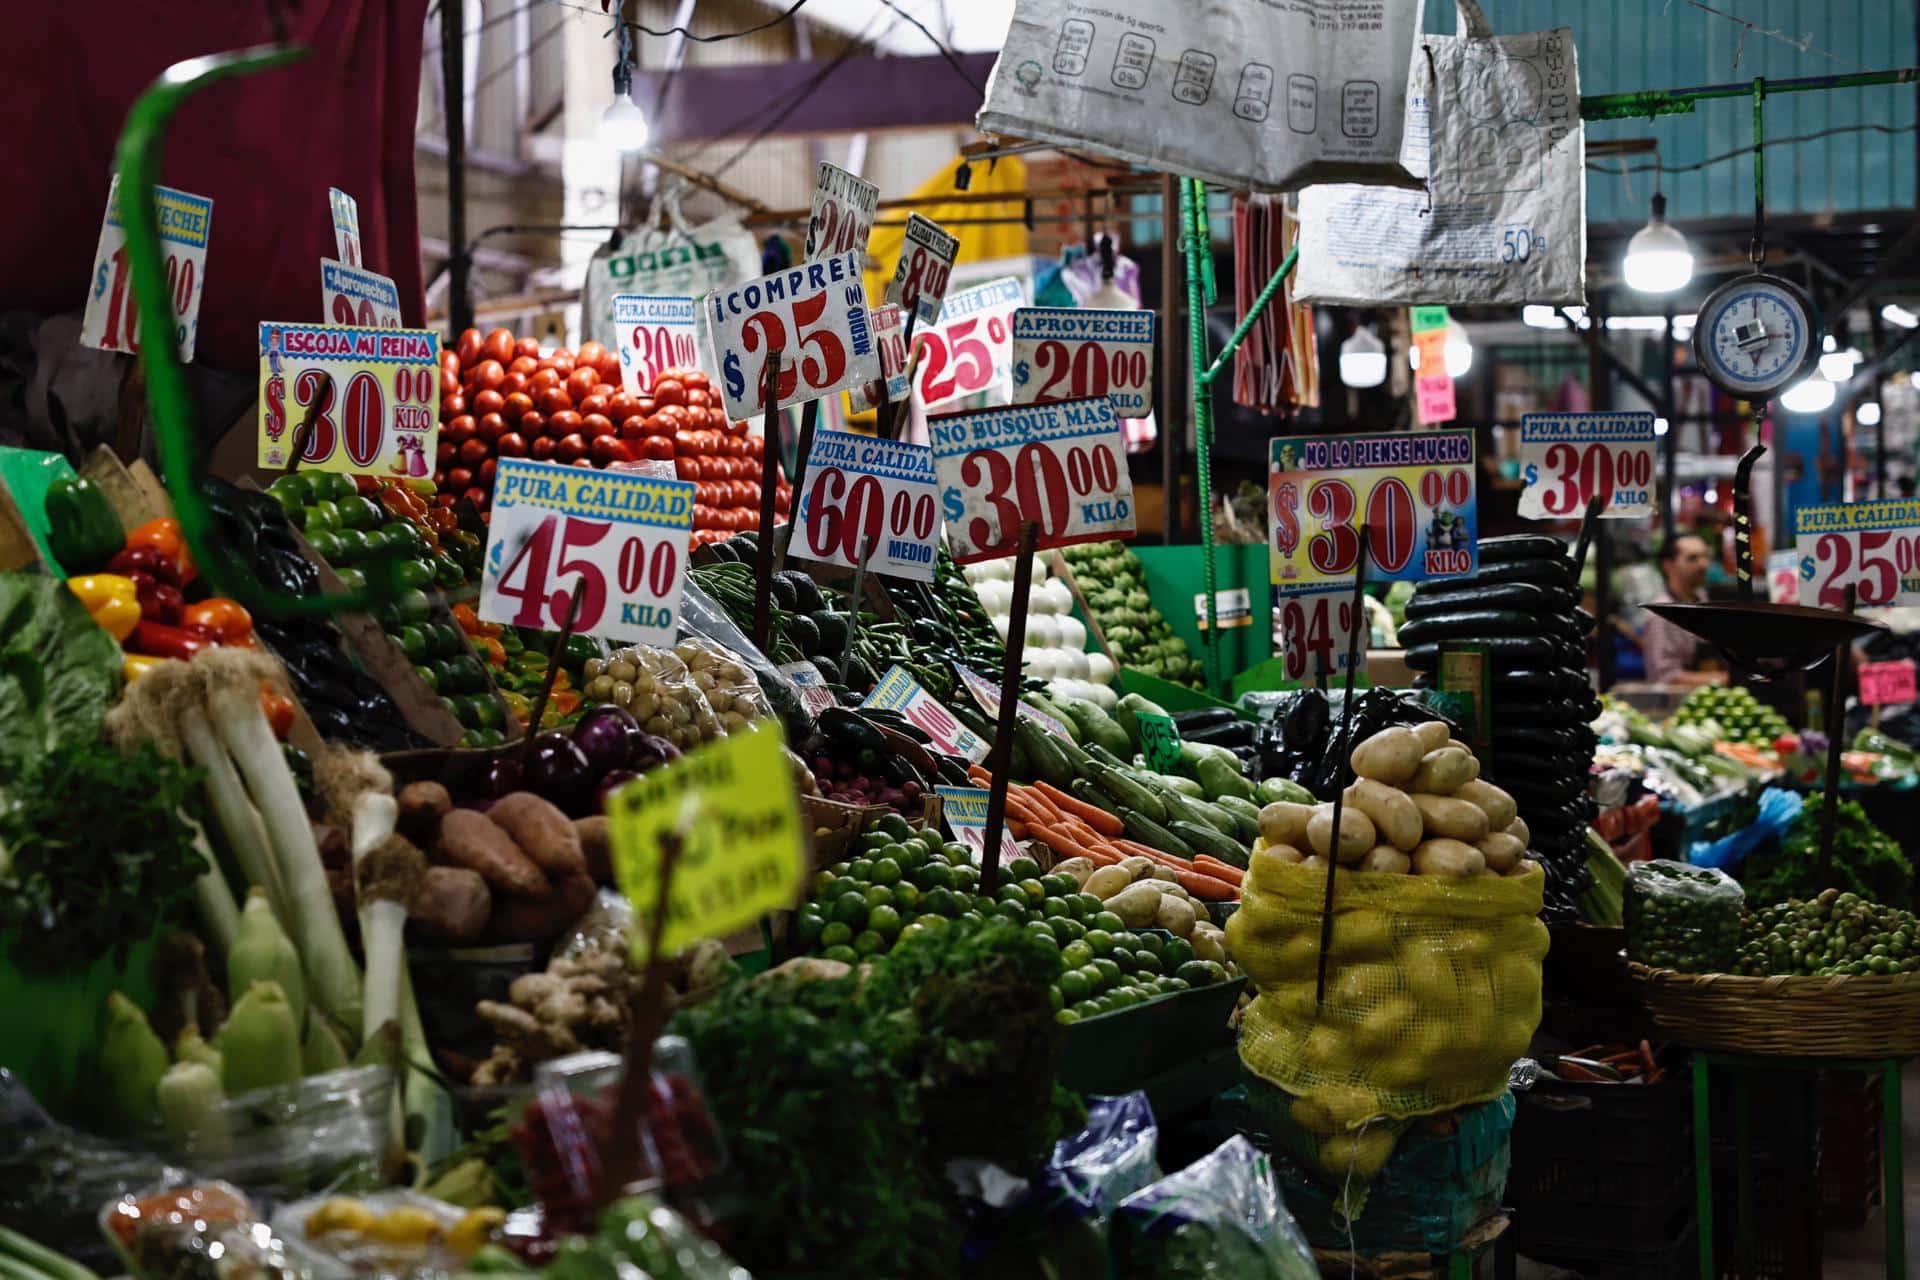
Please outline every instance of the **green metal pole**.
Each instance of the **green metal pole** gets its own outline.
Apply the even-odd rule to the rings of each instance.
[[[1299,256],[1299,244],[1297,239],[1280,266],[1243,317],[1219,354],[1201,376],[1209,383],[1217,378],[1292,271]]]
[[[1703,1280],[1714,1280],[1714,1239],[1709,1079],[1710,1065],[1707,1055],[1696,1052],[1691,1057],[1695,1175],[1697,1248],[1699,1260],[1699,1273]]]
[[[1189,349],[1193,372],[1190,403],[1195,432],[1198,501],[1203,554],[1203,587],[1206,611],[1205,664],[1208,688],[1217,695],[1220,691],[1219,632],[1215,592],[1214,533],[1211,503],[1211,458],[1213,431],[1205,319],[1207,283],[1211,276],[1211,245],[1207,237],[1204,182],[1183,178],[1181,185],[1182,223],[1189,307]]]
[[[1883,1158],[1882,1204],[1885,1221],[1885,1270],[1888,1277],[1906,1277],[1906,1246],[1904,1201],[1904,1166],[1901,1076],[1902,1059],[1889,1059],[1882,1064],[1881,1082],[1882,1086],[1881,1115]]]
[[[1580,104],[1582,120],[1630,119],[1692,112],[1699,100],[1744,97],[1753,92],[1753,82],[1734,82],[1683,89],[1642,91],[1583,97]],[[1774,80],[1767,82],[1767,92],[1773,94],[1913,83],[1920,82],[1920,67],[1908,67],[1889,70]]]
[[[1765,176],[1764,167],[1764,103],[1768,86],[1763,78],[1755,77],[1751,87],[1753,109],[1755,226],[1751,247],[1751,256],[1757,270],[1764,259]]]

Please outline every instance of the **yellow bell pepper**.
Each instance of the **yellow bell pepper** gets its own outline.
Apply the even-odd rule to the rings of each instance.
[[[142,618],[135,582],[128,577],[110,574],[95,574],[69,578],[66,583],[95,621],[118,641],[124,641]]]
[[[130,683],[168,659],[138,654],[125,654],[123,660],[123,679]]]

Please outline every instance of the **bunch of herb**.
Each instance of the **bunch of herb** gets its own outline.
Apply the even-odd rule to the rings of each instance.
[[[22,763],[0,794],[0,916],[13,962],[24,970],[43,973],[83,971],[105,954],[122,961],[130,947],[188,912],[196,880],[207,867],[190,821],[199,797],[199,772],[172,760],[145,742],[125,755],[96,740],[64,742]]]
[[[1809,794],[1801,811],[1776,848],[1760,848],[1747,859],[1741,878],[1751,905],[1765,906],[1793,899],[1812,899],[1827,887],[1853,892],[1873,902],[1904,908],[1912,903],[1912,866],[1895,841],[1875,825],[1856,801],[1841,800],[1836,816],[1831,878],[1822,880],[1819,863],[1821,823],[1827,799],[1824,792]]]
[[[24,571],[0,572],[0,784],[14,780],[31,761],[57,748],[98,741],[106,711],[117,691],[124,659],[116,640],[96,623],[62,580]]]

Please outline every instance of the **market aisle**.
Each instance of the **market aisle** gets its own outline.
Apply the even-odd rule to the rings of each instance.
[[[1882,1210],[1875,1211],[1863,1226],[1855,1230],[1828,1232],[1825,1251],[1825,1280],[1880,1280],[1884,1275],[1884,1232]],[[1920,1141],[1920,1074],[1910,1069],[1902,1074],[1903,1139],[1905,1156],[1904,1206],[1908,1244],[1909,1270],[1911,1274],[1914,1244],[1920,1237],[1920,1181],[1917,1177],[1916,1148]]]

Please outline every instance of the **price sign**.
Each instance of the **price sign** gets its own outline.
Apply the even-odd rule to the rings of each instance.
[[[1108,395],[1122,417],[1144,417],[1151,411],[1154,332],[1154,312],[1142,310],[1100,310],[1061,308],[1022,308],[1014,312],[1012,324],[1012,400],[1020,405]]]
[[[1519,499],[1518,515],[1528,519],[1568,519],[1581,517],[1592,498],[1601,498],[1603,516],[1617,518],[1647,516],[1653,508],[1655,463],[1653,414],[1644,412],[1623,413],[1544,413],[1523,415],[1521,429],[1521,475],[1525,485]]]
[[[1845,588],[1855,586],[1857,606],[1868,607],[1920,605],[1920,499],[1897,499],[1858,503],[1801,506],[1796,513],[1796,551],[1800,558],[1800,602],[1838,610],[1845,607]]]
[[[718,937],[751,924],[768,912],[789,906],[800,896],[807,871],[806,838],[791,785],[768,785],[768,779],[786,778],[779,721],[769,718],[704,745],[620,787],[608,800],[609,835],[617,883],[643,921],[651,919],[658,903],[662,838],[678,832],[681,844],[669,887],[660,946],[667,955],[704,938]],[[635,951],[643,950],[643,930],[636,930]],[[635,954],[636,965],[648,957]]]
[[[976,866],[983,862],[987,805],[989,801],[989,791],[983,788],[939,786],[934,789],[942,799],[942,815],[953,837],[967,847]],[[1007,825],[1003,822],[999,862],[1003,866],[1021,855],[1021,850]]]
[[[1417,416],[1421,425],[1430,426],[1454,420],[1457,410],[1453,381],[1446,371],[1445,348],[1448,311],[1443,305],[1412,308],[1411,327],[1419,358],[1415,382]]]
[[[932,417],[928,425],[938,472],[950,546],[959,564],[1013,554],[1024,520],[1037,524],[1036,549],[1132,536],[1137,523],[1120,422],[1110,400],[1104,398],[989,410]]]
[[[182,361],[191,362],[194,353],[198,314],[202,298],[212,203],[209,199],[167,187],[154,187],[155,214],[166,259],[165,269],[175,320],[175,337]],[[140,349],[137,309],[130,292],[130,270],[125,250],[126,236],[121,219],[117,175],[112,183],[94,260],[80,338],[82,346],[137,355]]]
[[[864,258],[877,208],[878,187],[837,166],[823,162],[819,167],[805,247],[805,260],[812,262],[853,252]]]
[[[329,207],[339,260],[352,267],[363,265],[363,259],[356,199],[337,188],[329,188]]]
[[[1437,377],[1421,377],[1416,380],[1416,405],[1419,423],[1424,426],[1436,425],[1451,421],[1458,415],[1454,384],[1450,378],[1442,375]]]
[[[702,301],[721,377],[724,407],[733,421],[756,417],[765,407],[765,367],[771,351],[783,352],[777,395],[781,407],[804,403],[879,378],[880,367],[861,276],[859,252],[849,252],[710,293]]]
[[[623,391],[636,397],[648,393],[656,379],[668,369],[691,369],[699,367],[695,333],[695,304],[691,298],[617,293],[612,299],[614,327],[619,350]]]
[[[1017,278],[1003,277],[953,295],[944,302],[937,325],[915,339],[925,352],[915,372],[915,388],[922,405],[930,410],[966,397],[984,393],[1004,402],[1011,395],[1011,316],[1024,302],[1022,287]]]
[[[940,531],[933,457],[929,447],[834,431],[819,431],[815,436],[806,467],[807,490],[795,515],[805,541],[795,552],[824,563],[857,567],[863,542],[869,549],[870,571],[929,583],[933,580]]]
[[[1858,668],[1859,696],[1862,704],[1871,706],[1902,705],[1913,702],[1916,697],[1916,664],[1911,658],[1879,663],[1862,663]]]
[[[938,320],[960,242],[931,220],[913,212],[908,218],[901,257],[886,291],[886,300],[899,306],[903,311],[917,314],[919,323],[931,324]]]
[[[1369,526],[1366,575],[1369,581],[1412,581],[1473,573],[1476,563],[1477,519],[1474,434],[1468,431],[1273,439],[1270,444],[1269,496],[1271,582],[1283,592],[1318,591],[1350,582],[1360,555],[1359,524]]]
[[[823,711],[838,705],[837,698],[828,687],[821,672],[810,660],[800,660],[779,666],[777,670],[788,676],[798,691],[801,701],[809,716],[817,718]]]
[[[1774,551],[1768,555],[1766,563],[1769,602],[1776,604],[1798,604],[1800,560],[1798,550]]]
[[[696,485],[690,482],[515,459],[499,460],[478,611],[483,620],[556,632],[564,628],[576,591],[581,595],[575,632],[669,647],[675,641]]]
[[[1215,592],[1215,612],[1222,630],[1251,626],[1251,595],[1249,589],[1242,588]],[[1206,595],[1198,592],[1193,598],[1198,628],[1203,631],[1208,628]]]
[[[1170,716],[1147,712],[1136,716],[1143,755],[1149,768],[1160,773],[1172,773],[1180,758],[1182,741],[1177,726]]]
[[[323,311],[334,325],[367,328],[399,328],[402,324],[397,287],[389,277],[330,259],[322,259]]]
[[[987,755],[991,745],[966,727],[897,664],[890,667],[862,702],[861,706],[895,710],[927,734],[936,748],[944,754],[960,756],[977,763]]]
[[[1364,608],[1356,615],[1350,589],[1286,595],[1278,609],[1280,638],[1278,653],[1287,682],[1306,682],[1318,678],[1323,671],[1331,676],[1344,673],[1348,666],[1348,653],[1358,631],[1358,652],[1364,662],[1370,636]]]
[[[983,711],[997,723],[1000,710],[998,687],[967,667],[956,665],[956,669],[965,685]],[[1072,736],[1066,726],[1054,717],[1022,701],[1016,704],[1016,717],[1036,723],[1058,738],[1072,741]]]
[[[438,335],[428,330],[299,325],[261,323],[259,329],[261,351],[258,396],[261,417],[257,465],[276,472],[287,467],[294,429],[312,413],[312,426],[300,456],[301,466],[314,470],[418,478],[431,476],[438,432],[440,379]]]
[[[871,311],[874,336],[880,359],[881,379],[854,387],[847,392],[853,412],[876,410],[881,403],[903,400],[907,394],[906,352],[901,308],[890,303]]]

